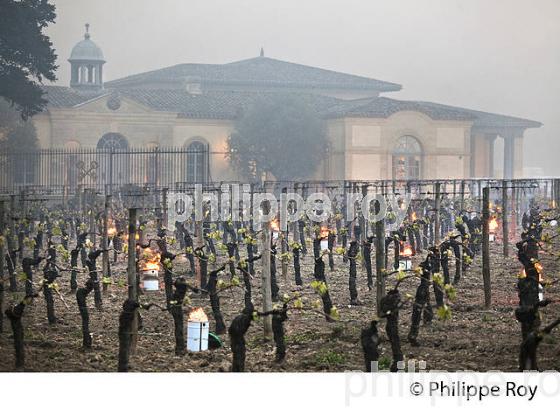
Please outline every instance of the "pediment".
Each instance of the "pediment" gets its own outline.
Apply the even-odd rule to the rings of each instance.
[[[104,113],[128,114],[143,113],[147,113],[154,112],[150,108],[127,97],[123,96],[117,92],[112,92],[97,97],[74,106],[74,109],[81,112]]]

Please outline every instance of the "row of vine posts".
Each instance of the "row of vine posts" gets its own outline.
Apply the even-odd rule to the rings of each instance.
[[[360,191],[365,195],[370,189],[385,196],[402,192],[410,193],[417,198],[429,197],[433,204],[433,245],[441,244],[442,226],[441,215],[443,198],[451,197],[458,202],[459,211],[465,211],[465,201],[470,200],[472,205],[482,215],[482,274],[485,306],[489,308],[492,302],[491,293],[489,239],[489,223],[491,216],[491,189],[501,193],[503,256],[509,257],[510,220],[510,204],[516,218],[510,224],[517,230],[521,210],[528,207],[527,191],[540,191],[545,200],[551,200],[555,207],[560,203],[560,184],[558,180],[502,180],[473,180],[451,181],[439,180],[435,181],[315,181],[295,183],[274,182],[251,186],[251,196],[258,192],[299,192],[305,197],[314,192],[328,192],[340,187],[345,198],[347,194]],[[78,303],[83,320],[87,323],[87,305],[84,301],[90,291],[94,291],[96,306],[101,304],[100,282],[105,287],[105,279],[110,277],[109,226],[112,208],[118,202],[127,216],[127,280],[128,298],[123,307],[119,328],[120,347],[119,354],[119,370],[128,370],[128,358],[136,349],[140,316],[137,311],[141,306],[139,301],[138,262],[137,246],[143,240],[137,241],[139,221],[151,210],[158,219],[158,231],[165,228],[168,188],[157,191],[135,187],[131,190],[124,189],[114,192],[112,188],[103,195],[85,189],[77,195],[75,207],[97,252],[87,253],[78,242],[71,259],[72,278],[76,275],[78,255],[82,257],[82,266],[88,266],[90,275],[85,284],[78,288]],[[52,304],[51,286],[59,273],[63,271],[55,262],[56,252],[49,246],[47,257],[40,256],[41,247],[36,244],[34,258],[23,258],[24,230],[20,229],[16,238],[17,223],[26,218],[28,203],[41,203],[45,208],[58,200],[55,196],[50,198],[39,189],[34,192],[24,189],[0,200],[0,278],[0,309],[4,310],[6,285],[12,281],[16,257],[26,273],[26,295],[21,302],[5,309],[11,324],[16,352],[16,367],[23,367],[23,330],[21,320],[26,305],[43,290],[48,306]],[[271,223],[267,222],[260,227],[261,277],[262,312],[255,311],[249,296],[246,308],[235,323],[248,327],[255,312],[262,317],[265,338],[276,338],[283,333],[281,322],[286,319],[287,300],[282,310],[274,309],[273,292],[275,280],[275,249],[271,249]],[[387,328],[391,343],[395,342],[390,335],[398,330],[398,311],[401,304],[397,288],[402,277],[395,288],[387,291],[387,228],[382,218],[371,227],[375,250],[375,287],[377,316],[387,318]],[[196,290],[205,288],[207,259],[196,254]],[[203,251],[206,246],[203,222],[196,221],[193,228],[195,241],[192,248]],[[431,275],[439,271],[439,258],[437,263],[428,258],[422,268],[427,273],[426,280],[421,279],[421,285],[431,283]],[[44,277],[38,290],[33,288],[32,270],[45,260]],[[362,216],[354,224],[360,244],[366,243],[368,229]],[[322,255],[315,254],[315,280],[326,283]],[[365,352],[375,326],[371,325],[364,330],[362,344]],[[231,324],[230,337],[243,339],[244,332]],[[286,258],[281,258],[281,274],[286,279],[288,268]],[[324,314],[328,321],[334,318],[333,311],[324,304]],[[99,255],[102,259],[101,280],[97,272],[96,260]],[[393,346],[395,360],[403,357],[399,346]],[[221,192],[224,183],[206,188],[212,191]],[[287,252],[287,241],[281,240],[281,255]],[[101,228],[97,229],[96,216],[99,212],[102,217]],[[292,226],[294,238],[298,236],[298,223]],[[0,315],[0,332],[4,331],[3,315]],[[282,233],[284,240],[290,235],[289,228]],[[103,200],[100,210],[96,200],[100,196]],[[523,331],[524,342],[531,332]],[[268,214],[269,206],[265,201],[264,213]],[[239,261],[237,269],[245,269]],[[176,292],[183,285],[176,283]],[[446,190],[452,184],[452,193]],[[53,235],[49,231],[49,244]],[[62,210],[68,205],[62,202]],[[11,275],[5,275],[7,267]],[[277,348],[283,343],[277,340]],[[97,247],[99,233],[101,237]]]

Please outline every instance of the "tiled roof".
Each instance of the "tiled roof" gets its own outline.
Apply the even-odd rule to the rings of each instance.
[[[541,123],[530,120],[422,101],[404,101],[383,97],[352,100],[345,100],[313,94],[297,93],[218,91],[211,91],[200,94],[190,94],[182,89],[105,89],[97,93],[89,93],[79,92],[69,87],[47,86],[45,89],[50,106],[59,108],[75,106],[104,95],[116,92],[123,96],[146,106],[155,111],[174,112],[182,118],[219,119],[236,119],[242,111],[264,98],[271,98],[275,96],[288,94],[304,100],[320,115],[326,118],[360,117],[369,118],[386,118],[400,111],[417,111],[429,116],[432,120],[472,121],[474,126],[487,127],[523,127],[528,128],[541,127]]]
[[[518,127],[537,128],[542,126],[543,124],[537,121],[516,117],[498,114],[452,106],[429,102],[419,102],[424,105],[436,109],[447,109],[458,110],[474,116],[475,117],[474,126],[485,127],[502,127],[506,126],[513,127]]]
[[[324,88],[341,89],[352,89],[386,91],[399,91],[402,87],[398,84],[392,83],[355,75],[348,74],[264,57],[257,57],[226,64],[181,64],[161,69],[129,76],[106,83],[108,87],[122,88],[132,86],[139,83],[175,83],[180,83],[188,77],[196,77],[204,84],[252,85],[274,87]]]
[[[44,98],[48,100],[48,105],[57,108],[63,108],[72,107],[88,101],[107,93],[107,90],[102,90],[94,92],[79,91],[69,87],[59,86],[44,86],[42,90],[46,92]]]
[[[345,101],[341,102],[333,106],[327,111],[326,116],[331,118],[350,117],[361,117],[386,118],[395,113],[401,111],[415,111],[423,113],[435,120],[473,121],[473,126],[482,127],[514,127],[537,128],[543,125],[539,122],[521,118],[492,113],[423,101],[409,101],[397,100],[384,97],[373,98]]]
[[[317,95],[292,93],[262,92],[211,91],[201,94],[189,94],[185,90],[165,89],[105,89],[96,94],[85,94],[68,87],[57,87],[47,86],[43,88],[47,93],[46,97],[50,106],[58,108],[70,108],[101,96],[115,93],[139,103],[155,111],[170,112],[175,112],[183,118],[220,119],[235,119],[245,109],[253,105],[260,100],[286,94],[305,100],[320,116],[330,107],[340,101],[335,98]]]
[[[117,91],[122,95],[141,103],[157,111],[170,111],[177,112],[181,118],[203,118],[234,119],[238,117],[242,111],[253,105],[260,100],[284,94],[267,92],[239,92],[215,91],[197,95],[190,94],[181,90],[122,89]],[[326,109],[339,101],[334,98],[317,95],[289,93],[289,95],[305,100],[320,116]]]
[[[403,101],[382,97],[377,98],[372,98],[356,100],[344,101],[330,108],[326,113],[327,117],[335,118],[340,117],[363,117],[386,118],[400,111],[417,111],[425,114],[435,120],[463,120],[468,121],[476,119],[473,115],[460,110],[441,107],[432,107],[424,103],[413,101]]]

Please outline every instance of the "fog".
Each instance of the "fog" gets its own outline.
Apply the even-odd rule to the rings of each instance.
[[[58,84],[69,84],[69,65],[67,61],[72,46],[83,37],[85,22],[90,23],[91,38],[102,48],[107,62],[104,68],[105,81],[132,74],[185,62],[223,63],[257,56],[262,45],[266,56],[403,84],[403,91],[384,95],[396,98],[425,100],[523,117],[543,122],[544,127],[525,132],[525,167],[542,167],[545,175],[560,175],[560,162],[555,159],[560,149],[560,115],[560,2],[556,0],[373,0],[290,0],[274,1],[252,0],[57,0],[57,24],[47,29],[59,56]]]

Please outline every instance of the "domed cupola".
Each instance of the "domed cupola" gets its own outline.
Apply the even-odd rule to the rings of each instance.
[[[102,67],[105,62],[102,51],[90,38],[89,29],[89,24],[85,24],[86,31],[84,35],[84,39],[79,42],[73,47],[69,61],[71,65],[71,77],[70,86],[75,89],[96,91],[103,88],[103,78]]]

